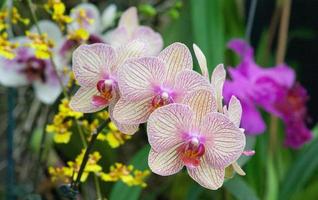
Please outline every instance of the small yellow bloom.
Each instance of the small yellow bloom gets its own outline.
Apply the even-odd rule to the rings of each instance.
[[[89,38],[89,32],[86,30],[82,28],[80,28],[74,31],[72,31],[67,35],[69,36],[67,36],[69,40],[72,40],[80,42],[84,42],[88,40]]]
[[[113,122],[110,122],[108,125],[109,129],[108,133],[106,135],[100,134],[97,139],[104,141],[107,141],[111,148],[118,148],[119,146],[124,144],[126,140],[132,139],[131,138],[131,136],[126,134],[121,133]]]
[[[30,19],[21,17],[20,13],[19,13],[17,8],[15,7],[13,7],[12,12],[12,18],[11,20],[13,24],[17,24],[19,22],[23,23],[24,25],[28,25],[30,23]]]
[[[2,33],[0,36],[0,55],[8,59],[13,59],[16,55],[14,51],[19,45],[18,43],[13,43],[8,40],[8,38],[7,33]]]
[[[83,113],[75,111],[72,110],[69,106],[69,100],[67,99],[62,99],[62,100],[59,106],[59,113],[60,113],[66,117],[75,117],[73,118],[78,119],[82,117],[83,115]]]
[[[52,49],[54,46],[54,42],[50,39],[48,37],[46,33],[42,34],[32,33],[28,31],[26,31],[26,35],[31,41],[31,43],[27,45],[35,50],[35,56],[40,59],[49,59],[52,55]]]
[[[72,123],[73,124],[71,120],[65,120],[64,116],[60,114],[58,114],[54,116],[53,123],[46,126],[46,131],[50,133],[54,133],[54,142],[59,143],[67,143],[71,140],[70,139],[72,133],[68,130],[72,127]]]
[[[83,175],[81,177],[81,182],[85,182],[90,172],[94,173],[98,173],[102,171],[102,167],[96,163],[101,159],[101,156],[99,152],[96,151],[91,154],[89,154],[89,158],[86,165],[84,169]],[[77,176],[84,156],[85,150],[82,150],[81,154],[80,154],[76,157],[75,162],[71,161],[67,162],[68,166],[74,170],[74,178],[75,180]]]
[[[103,173],[105,172],[100,173],[100,176],[103,181],[108,182],[115,182],[119,180],[120,180],[129,186],[137,186],[146,187],[147,185],[145,182],[146,177],[150,176],[150,171],[148,170],[143,171],[137,170],[133,170],[133,166],[131,165],[127,166],[120,163],[116,163],[110,167],[110,172],[108,173]]]
[[[49,173],[51,178],[51,181],[58,184],[64,183],[66,184],[71,182],[72,173],[72,169],[71,169],[67,167],[49,167],[48,170]]]

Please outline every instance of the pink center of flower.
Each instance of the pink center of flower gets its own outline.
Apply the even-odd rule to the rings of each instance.
[[[92,104],[95,106],[101,106],[106,104],[109,103],[109,102],[113,95],[112,94],[113,88],[115,83],[114,80],[110,79],[103,79],[99,81],[98,81],[97,85],[97,89],[99,92],[99,94],[98,95],[94,95],[92,99]]]
[[[200,158],[204,155],[205,151],[205,149],[204,145],[200,140],[198,137],[192,137],[189,141],[181,146],[179,150],[180,151],[181,159],[186,166],[191,168],[199,166],[200,162]]]
[[[163,91],[161,92],[160,93],[153,97],[152,102],[152,107],[155,109],[160,107],[174,102],[172,96],[168,93],[170,92]]]
[[[25,68],[20,71],[23,73],[24,73],[29,81],[42,80],[40,81],[45,82],[46,81],[45,70],[46,65],[45,61],[38,59],[34,57],[30,57],[32,58],[27,59]],[[19,60],[18,61],[19,63]]]

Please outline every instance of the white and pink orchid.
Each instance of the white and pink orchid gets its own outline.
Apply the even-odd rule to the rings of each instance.
[[[38,21],[38,25],[43,32],[48,34],[48,38],[54,42],[55,48],[51,50],[54,55],[54,61],[56,65],[57,69],[55,70],[52,64],[50,59],[40,59],[35,56],[34,50],[26,46],[31,41],[26,37],[17,37],[12,40],[20,44],[16,51],[16,56],[14,59],[10,60],[0,57],[0,73],[3,74],[0,78],[0,83],[6,86],[13,87],[32,85],[34,89],[36,97],[42,102],[46,104],[53,104],[63,90],[58,79],[58,76],[55,71],[59,72],[63,70],[64,65],[61,58],[56,54],[58,45],[61,41],[62,35],[57,25],[50,21],[46,20]],[[37,33],[37,31],[35,26],[30,29],[30,33],[31,32]],[[62,81],[66,80],[66,77],[60,77]]]
[[[182,104],[174,103],[157,109],[149,117],[147,130],[149,142],[151,146],[151,150],[149,156],[149,167],[155,173],[164,176],[172,175],[179,172],[185,165],[190,176],[203,187],[214,190],[222,186],[224,180],[225,168],[237,160],[244,150],[245,144],[245,134],[225,115],[218,112],[216,100],[212,91],[201,89],[193,92],[187,95],[182,102]]]
[[[152,112],[159,107],[173,103],[181,102],[185,95],[200,88],[211,88],[209,82],[197,72],[192,71],[192,59],[190,51],[184,44],[178,43],[174,43],[166,48],[156,57],[145,57],[131,60],[125,63],[118,71],[118,81],[121,97],[115,106],[114,111],[114,118],[119,122],[133,125],[138,124],[145,123]]]
[[[105,41],[115,48],[119,47],[124,44],[130,41],[137,39],[143,41],[147,46],[147,51],[148,55],[157,55],[163,47],[163,41],[161,35],[153,30],[149,27],[139,25],[138,15],[137,14],[137,10],[135,7],[131,7],[122,14],[118,25],[115,29],[110,31],[105,34]]]
[[[144,51],[144,44],[136,40],[131,42],[124,47],[122,47],[116,51],[108,44],[99,43],[88,45],[82,45],[73,52],[73,70],[76,79],[81,87],[78,90],[71,100],[70,105],[72,109],[80,112],[89,113],[98,111],[110,106],[109,110],[112,118],[112,110],[119,97],[118,83],[117,70],[127,59],[143,55]],[[117,123],[119,129],[126,133],[133,133],[137,130],[137,126],[125,126]]]

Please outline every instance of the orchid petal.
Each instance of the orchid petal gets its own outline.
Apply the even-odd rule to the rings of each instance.
[[[193,47],[195,55],[199,64],[199,66],[201,70],[202,75],[205,77],[209,80],[209,74],[207,66],[207,61],[205,56],[199,47],[195,44],[193,44]]]
[[[192,59],[191,54],[189,50],[184,44],[180,43],[173,43],[167,47],[162,51],[159,53],[158,58],[162,60],[165,64],[166,68],[165,77],[165,81],[173,84],[173,81],[177,75],[177,73],[185,69],[192,69]]]
[[[102,14],[102,28],[103,30],[108,28],[108,27],[112,26],[115,20],[116,16],[117,8],[115,4],[111,4],[105,8]]]
[[[35,81],[33,84],[33,86],[35,90],[35,94],[40,101],[46,104],[53,104],[60,94],[61,94],[62,90],[62,89],[59,83],[58,82],[52,83],[48,82],[44,83],[40,81]]]
[[[135,7],[131,7],[125,11],[121,16],[120,20],[119,21],[119,25],[117,26],[121,27],[121,26],[125,27],[128,33],[128,34],[132,34],[135,31],[139,24],[138,20],[137,9]]]
[[[179,157],[178,148],[181,146],[176,145],[170,149],[160,152],[155,152],[152,148],[150,151],[148,158],[148,164],[151,171],[159,175],[163,176],[167,176],[175,174],[180,171],[183,167],[184,166]]]
[[[148,120],[147,131],[148,136],[148,140],[152,148],[156,151],[161,151],[165,150],[182,143],[182,134],[189,131],[193,113],[189,107],[185,105],[181,104],[170,104],[157,109],[151,114]]]
[[[192,70],[183,70],[177,74],[174,87],[177,92],[181,94],[179,96],[185,97],[184,96],[196,90],[201,89],[205,89],[213,91],[211,85],[208,80],[203,77],[198,73]]]
[[[123,45],[124,44],[126,44],[130,39],[129,35],[125,27],[119,27],[117,28],[109,31],[105,34],[103,36],[104,41],[112,46],[112,47],[116,49]]]
[[[202,122],[201,127],[201,132],[206,138],[206,153],[208,162],[213,166],[211,167],[223,168],[228,166],[238,159],[241,155],[244,149],[245,145],[245,137],[244,133],[229,120],[225,115],[218,113],[209,113]]]
[[[7,67],[6,65],[2,65],[7,62],[6,61],[4,60],[6,59],[1,57],[0,60],[1,65],[0,68],[0,83],[4,85],[4,86],[15,87],[21,86],[28,85],[29,81],[28,80],[24,74],[18,71],[19,70],[14,68],[17,68],[13,66]],[[18,64],[12,63],[13,65],[17,65]],[[11,62],[9,60],[9,62],[6,63],[9,63]],[[11,68],[12,67],[12,70]]]
[[[163,47],[163,40],[160,34],[156,32],[150,28],[145,26],[139,26],[133,34],[132,38],[140,40],[146,44],[147,52],[146,50],[146,55],[149,56],[154,56],[158,54],[161,50]]]
[[[242,168],[241,168],[237,162],[234,162],[232,165],[233,168],[236,173],[242,176],[245,176],[246,174]]]
[[[193,179],[202,186],[208,189],[215,190],[221,187],[224,181],[225,172],[225,168],[214,168],[210,166],[205,156],[203,156],[200,161],[200,165],[199,166],[194,168],[189,168],[188,166],[187,170],[191,178]]]
[[[195,116],[194,121],[196,129],[200,125],[205,117],[208,113],[215,112],[217,111],[217,107],[215,99],[212,92],[209,90],[205,90],[201,89],[203,90],[197,90],[189,94],[184,98],[183,103],[191,107],[192,111],[194,111]]]
[[[37,25],[43,33],[47,34],[48,38],[52,40],[53,40],[54,43],[58,43],[63,37],[62,38],[62,33],[57,25],[51,21],[47,20],[42,20],[38,22]],[[38,33],[37,27],[35,25],[31,27],[30,32],[34,33]]]
[[[145,50],[145,44],[142,42],[138,40],[134,40],[118,48],[117,51],[116,50],[118,56],[117,59],[116,63],[111,69],[112,72],[115,73],[121,65],[129,59],[139,57],[144,54]]]
[[[115,53],[113,49],[108,45],[100,43],[88,45],[82,45],[76,49],[73,53],[73,69],[76,79],[81,86],[90,86],[94,87],[100,78],[102,78],[105,74],[109,73],[109,69],[113,64],[115,60]]]
[[[229,103],[228,107],[228,111],[227,111],[229,119],[234,123],[236,127],[239,127],[240,125],[242,113],[242,107],[239,100],[234,96],[232,96]]]
[[[111,102],[109,106],[109,110],[110,118],[113,123],[115,123],[115,124],[119,131],[125,134],[132,135],[138,131],[139,125],[140,124],[135,124],[131,125],[125,124],[120,123],[114,119],[113,114],[114,106],[116,105],[117,101],[115,102]]]
[[[70,103],[70,107],[75,111],[86,113],[92,113],[101,110],[107,106],[107,104],[98,106],[94,106],[92,103],[92,99],[94,95],[98,95],[99,93],[96,87],[80,87],[79,89],[71,99]]]
[[[127,101],[122,98],[121,97],[114,107],[113,116],[114,114],[114,119],[120,123],[133,125],[134,124],[138,124],[146,122],[148,118],[152,111],[152,109],[151,102],[153,97],[152,96],[148,96],[141,100],[137,101]]]
[[[252,135],[260,134],[264,132],[266,128],[266,125],[263,119],[262,118],[261,114],[254,105],[242,102],[242,107],[243,111],[242,115],[241,126],[245,128],[247,134]],[[253,123],[250,122],[252,121]]]
[[[230,41],[227,46],[243,58],[246,59],[251,60],[253,56],[254,55],[253,50],[249,44],[244,40],[240,39],[234,39]]]
[[[129,61],[120,68],[118,72],[119,87],[123,98],[131,100],[140,100],[154,93],[153,88],[154,85],[160,85],[160,81],[162,81],[164,74],[164,64],[158,59],[154,57],[146,57],[144,58],[134,59]]]
[[[217,103],[219,112],[222,112],[222,102],[223,98],[222,93],[224,82],[226,77],[226,73],[223,64],[219,64],[214,70],[212,73],[211,79],[211,83],[212,85],[214,90],[215,96]]]

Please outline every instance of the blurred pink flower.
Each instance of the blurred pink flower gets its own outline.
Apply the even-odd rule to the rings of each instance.
[[[163,42],[162,38],[160,34],[154,31],[149,27],[139,25],[137,13],[137,9],[135,7],[131,7],[122,14],[117,28],[106,33],[105,37],[105,41],[113,46],[111,47],[117,48],[123,45],[132,40],[136,39],[140,40],[146,44],[147,51],[146,51],[148,55],[157,55],[163,47]]]
[[[191,54],[187,47],[180,43],[174,43],[161,52],[158,57],[147,57],[130,60],[119,69],[118,74],[121,97],[114,109],[114,118],[122,123],[133,124],[140,124],[146,122],[150,114],[157,108],[171,103],[180,102],[186,94],[201,88],[211,88],[208,80],[201,76],[199,73],[192,71],[192,59]]]
[[[106,44],[99,43],[88,45],[82,45],[73,52],[73,70],[76,79],[81,87],[78,90],[71,100],[70,104],[71,108],[77,111],[87,113],[95,112],[103,109],[109,106],[110,115],[112,115],[113,108],[119,97],[117,73],[117,69],[128,59],[142,55],[144,51],[144,45],[138,41],[133,41],[116,51],[110,46]],[[126,126],[118,123],[114,120],[121,131],[127,133],[131,133],[137,131],[137,126]]]
[[[237,160],[244,150],[245,144],[245,134],[225,115],[217,112],[217,104],[212,91],[203,89],[192,92],[185,97],[181,104],[175,103],[159,108],[150,115],[147,128],[148,138],[151,148],[148,161],[150,169],[155,173],[164,176],[172,175],[179,172],[185,165],[190,176],[197,182],[204,187],[214,190],[222,186],[224,180],[225,168]]]
[[[305,125],[306,115],[306,103],[308,98],[305,89],[300,86],[295,85],[295,73],[291,68],[284,64],[279,65],[271,68],[263,68],[257,65],[253,58],[253,49],[243,40],[236,39],[229,42],[228,47],[230,48],[240,55],[242,59],[241,63],[235,68],[229,69],[229,73],[232,79],[225,82],[224,91],[224,97],[227,102],[232,95],[237,96],[240,100],[243,108],[242,121],[241,126],[245,129],[247,134],[259,134],[264,132],[266,127],[264,122],[257,108],[260,107],[269,112],[279,117],[284,121],[286,129],[286,138],[285,143],[286,145],[294,148],[299,147],[304,143],[312,138],[311,133]]]

